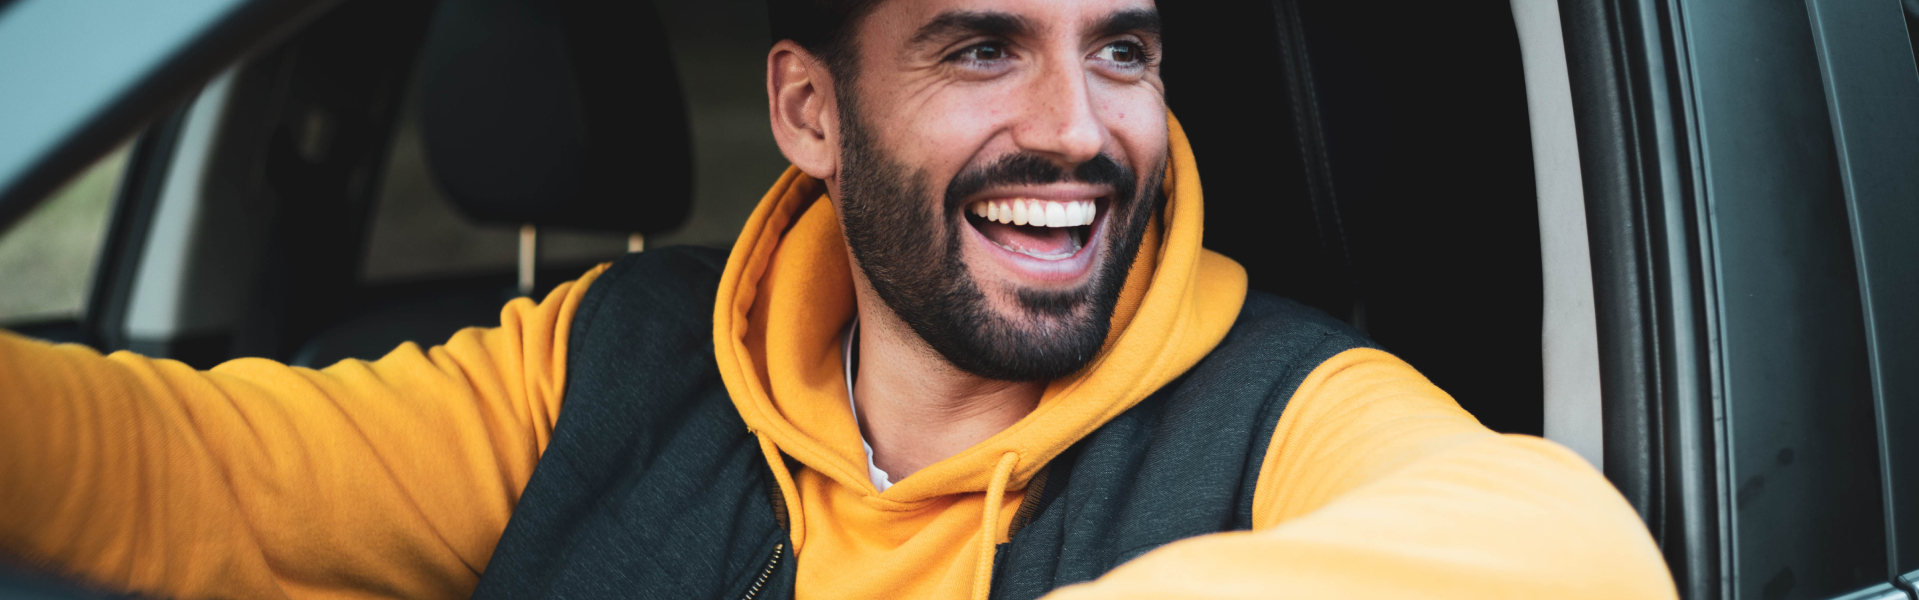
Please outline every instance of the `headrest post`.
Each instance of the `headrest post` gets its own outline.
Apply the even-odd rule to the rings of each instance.
[[[529,223],[521,225],[519,239],[518,268],[518,291],[520,296],[529,297],[533,295],[535,284],[535,276],[538,258],[538,229],[536,225]]]
[[[628,238],[627,249],[629,253],[635,253],[642,252],[645,248],[645,239],[644,234],[636,232],[630,234]]]

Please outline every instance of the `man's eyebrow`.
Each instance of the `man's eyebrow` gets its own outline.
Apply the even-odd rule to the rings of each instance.
[[[1161,21],[1156,9],[1136,8],[1112,13],[1099,22],[1093,29],[1096,36],[1102,37],[1132,32],[1140,33],[1152,37],[1158,37],[1161,31]]]
[[[1017,15],[1001,12],[959,11],[947,11],[939,15],[918,29],[909,41],[909,45],[923,44],[941,38],[977,35],[999,37],[1016,37],[1030,34],[1033,30],[1026,19]]]

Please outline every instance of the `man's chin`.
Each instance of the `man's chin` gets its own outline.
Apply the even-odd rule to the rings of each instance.
[[[1118,286],[1103,281],[1112,271],[1098,268],[1103,263],[1096,259],[1086,275],[1073,283],[1032,286],[1008,282],[1002,274],[998,280],[982,277],[996,271],[970,266],[958,274],[957,288],[972,291],[950,299],[943,309],[929,313],[919,312],[906,320],[954,366],[978,376],[1005,381],[1044,381],[1063,377],[1079,370],[1097,354],[1107,335]],[[1088,255],[1108,254],[1088,251]]]
[[[1049,381],[1075,373],[1095,357],[1105,339],[1107,328],[1105,323],[1095,323],[1082,314],[1055,316],[1036,315],[1022,312],[1012,315],[999,315],[1001,327],[994,334],[975,340],[976,346],[946,357],[949,361],[964,370],[986,378],[1008,381]]]

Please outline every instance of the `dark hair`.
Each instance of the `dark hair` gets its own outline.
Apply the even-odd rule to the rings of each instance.
[[[857,61],[851,42],[851,33],[861,20],[876,8],[881,0],[767,0],[771,41],[792,40],[824,62],[836,79],[847,80],[852,76]]]

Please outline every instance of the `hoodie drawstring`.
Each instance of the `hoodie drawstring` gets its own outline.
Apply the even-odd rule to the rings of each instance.
[[[1007,452],[1002,455],[993,472],[983,503],[983,515],[980,530],[980,552],[977,562],[971,598],[975,600],[987,600],[989,594],[997,542],[997,523],[1001,506],[1004,502],[1007,485],[1018,462],[1018,453]],[[790,537],[793,541],[796,552],[804,537],[804,520],[798,513],[798,497],[787,492],[798,490],[774,442],[764,433],[754,432],[771,466],[782,496],[786,497]]]
[[[997,542],[997,521],[1001,505],[1004,501],[1006,486],[1018,461],[1018,455],[1013,452],[1005,452],[997,464],[984,499],[984,513],[980,533],[980,548],[971,598],[975,600],[988,600]]]
[[[786,526],[796,556],[805,536],[804,519],[802,518],[797,486],[794,482],[783,456],[770,436],[762,432],[753,432],[757,437],[763,452],[773,472],[784,506],[775,508],[785,511],[779,517]]]

